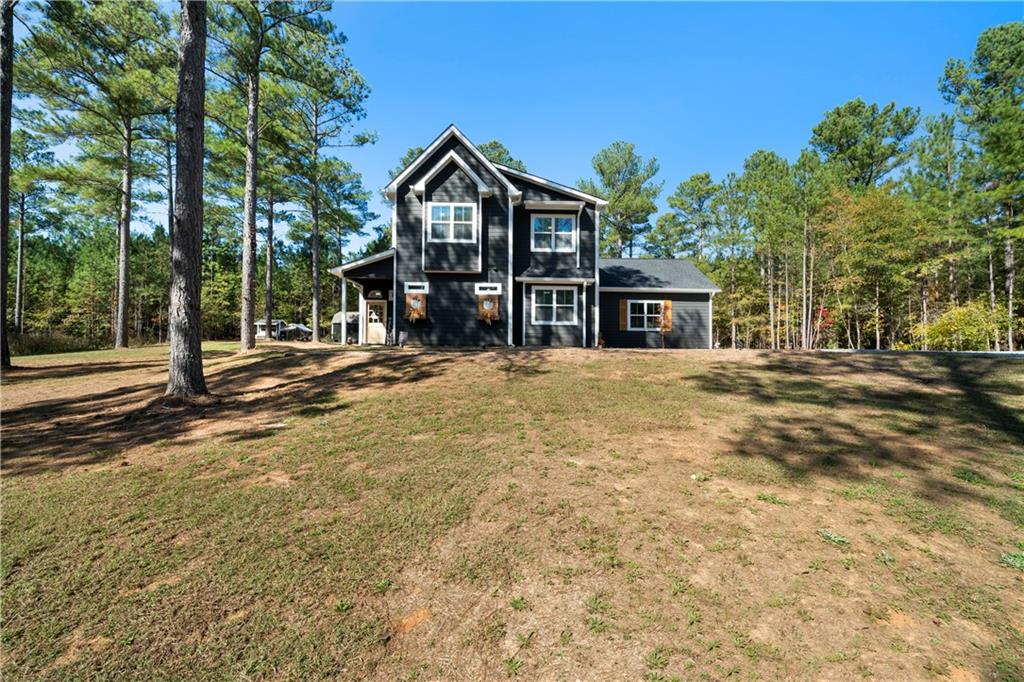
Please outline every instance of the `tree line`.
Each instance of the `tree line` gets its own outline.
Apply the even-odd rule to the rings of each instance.
[[[180,58],[184,10],[170,14],[157,2],[86,1],[22,2],[3,0],[3,16],[24,26],[24,37],[15,44],[13,29],[3,36],[12,64],[4,83],[12,88],[14,131],[4,134],[11,151],[5,155],[10,191],[10,245],[3,249],[11,294],[3,307],[15,344],[30,348],[33,337],[64,338],[88,347],[167,340],[175,218]],[[204,84],[204,169],[201,280],[202,333],[205,338],[239,338],[241,351],[255,347],[255,320],[279,317],[308,322],[319,341],[323,306],[337,310],[340,299],[335,287],[321,279],[321,260],[337,261],[353,236],[374,219],[360,175],[333,150],[373,143],[374,133],[357,129],[370,88],[345,53],[346,38],[326,17],[329,1],[284,2],[233,0],[211,4],[202,11]],[[145,209],[164,201],[167,218],[154,220]]]
[[[876,348],[980,350],[1015,350],[1023,327],[1015,311],[1016,253],[1024,228],[1024,23],[1014,22],[985,30],[970,61],[950,59],[938,83],[951,110],[923,119],[916,108],[852,100],[830,111],[810,133],[808,145],[794,161],[767,150],[757,150],[744,161],[742,170],[717,179],[702,171],[680,182],[666,200],[670,210],[654,218],[664,183],[657,181],[658,161],[641,157],[630,143],[617,141],[593,157],[596,180],[580,180],[579,188],[610,200],[607,215],[602,216],[602,253],[607,256],[687,257],[698,263],[723,291],[714,298],[714,341],[720,345],[771,348]]]
[[[1024,178],[1024,23],[1015,22],[984,31],[971,60],[950,59],[938,82],[950,110],[924,119],[915,108],[853,100],[826,113],[795,160],[761,149],[748,156],[741,170],[716,179],[704,171],[681,181],[667,198],[668,212],[655,216],[662,191],[657,160],[642,158],[631,143],[617,141],[593,157],[594,177],[577,185],[610,201],[602,220],[601,250],[605,256],[692,258],[718,283],[713,337],[718,346],[778,348],[893,348],[1013,350],[1022,330],[1014,305]],[[3,268],[4,361],[9,362],[7,328],[23,352],[35,337],[68,339],[89,346],[169,339],[175,245],[179,206],[184,9],[171,15],[155,2],[2,2],[3,70]],[[319,341],[323,308],[338,310],[340,293],[321,277],[322,262],[340,262],[351,239],[375,221],[361,177],[334,149],[371,144],[376,135],[358,128],[370,88],[345,53],[345,36],[325,18],[330,3],[233,0],[206,6],[202,13],[203,126],[199,291],[202,338],[239,338],[241,351],[254,348],[256,319],[279,317],[308,322]],[[492,161],[526,169],[498,140],[479,145]],[[360,256],[388,248],[390,225],[381,224]],[[142,208],[166,202],[166,221],[153,220]],[[396,173],[420,154],[414,147],[398,162]],[[13,21],[25,28],[15,45]]]

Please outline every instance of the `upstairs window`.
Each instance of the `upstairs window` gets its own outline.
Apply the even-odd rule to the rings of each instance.
[[[475,204],[455,203],[435,203],[431,202],[428,207],[429,227],[429,240],[433,242],[475,242]]]
[[[640,331],[659,330],[661,324],[662,306],[662,301],[646,300],[629,300],[629,312],[628,331]]]
[[[542,252],[575,252],[575,216],[534,215],[531,220],[532,230],[531,250]]]
[[[567,287],[533,287],[532,323],[536,325],[575,325],[577,321],[576,289]]]

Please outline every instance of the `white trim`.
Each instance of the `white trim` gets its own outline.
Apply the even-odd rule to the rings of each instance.
[[[479,203],[455,202],[438,202],[430,201],[424,203],[426,235],[427,241],[431,243],[448,243],[465,244],[476,243],[479,236],[478,223]],[[456,222],[462,223],[466,221],[455,221],[455,208],[471,208],[473,215],[470,222],[472,234],[471,239],[454,239],[454,226]],[[446,206],[450,208],[450,219],[446,221],[433,221],[432,210],[434,206]],[[449,238],[439,239],[433,236],[432,226],[433,222],[445,222],[448,226]]]
[[[343,275],[340,278],[340,279],[342,289],[341,298],[342,324],[341,335],[341,342],[343,346],[347,346],[347,282]]]
[[[526,311],[528,306],[527,303],[527,291],[528,285],[524,282],[522,285],[523,296],[522,315],[521,340],[521,345],[526,347]]]
[[[578,228],[579,222],[576,216],[563,214],[556,214],[530,213],[530,247],[531,253],[570,253],[577,252],[577,267],[578,265]],[[534,219],[540,219],[551,218],[551,229],[550,248],[536,248],[534,238]],[[571,235],[572,244],[570,248],[555,248],[555,237],[557,233],[555,226],[555,220],[560,219],[568,219],[572,221],[572,229],[569,234]]]
[[[397,249],[393,262],[392,285],[390,293],[390,299],[392,303],[391,325],[392,339],[393,344],[397,346],[397,320],[398,316],[397,305]]]
[[[576,211],[581,209],[585,206],[585,202],[581,201],[538,200],[530,200],[522,202],[528,211],[550,211],[554,210],[571,211]]]
[[[391,213],[391,248],[397,250],[397,233],[398,229],[397,210],[397,204],[393,202]]]
[[[502,283],[475,283],[474,287],[476,295],[502,295]]]
[[[395,201],[397,197],[397,188],[427,159],[448,139],[453,136],[461,142],[494,177],[503,183],[513,203],[519,203],[522,194],[495,165],[480,152],[461,132],[455,125],[451,124],[410,164],[384,188],[385,197],[391,201]]]
[[[595,280],[592,278],[575,278],[553,277],[541,277],[517,276],[514,281],[533,284],[567,284],[584,285],[593,283]]]
[[[513,297],[514,293],[513,282],[513,214],[513,205],[510,197],[507,202],[507,264],[508,282],[507,311],[507,343],[510,347],[514,345],[513,330]]]
[[[426,184],[443,169],[453,162],[474,181],[477,187],[478,191],[481,196],[491,196],[494,189],[487,185],[455,151],[451,150],[426,174],[412,187],[412,191],[418,195],[424,195]]]
[[[627,331],[634,332],[659,332],[659,327],[634,327],[632,324],[632,316],[631,307],[633,303],[644,304],[644,311],[642,315],[645,320],[653,315],[647,312],[648,304],[655,304],[660,306],[658,316],[663,315],[663,300],[651,299],[627,299]]]
[[[531,301],[531,325],[536,326],[579,326],[579,304],[577,287],[573,286],[533,286],[531,290],[530,303]],[[558,304],[556,292],[562,290],[567,291],[571,291],[573,295],[572,307],[573,311],[573,320],[560,322],[555,319],[551,321],[538,321],[536,315],[536,293],[540,290],[548,290],[552,291],[552,314],[553,318],[557,318],[557,307],[567,308],[569,304]]]
[[[594,345],[597,347],[600,335],[600,295],[601,291],[600,282],[600,259],[599,252],[601,235],[600,232],[600,219],[601,213],[599,209],[595,211],[594,265],[595,269],[595,299],[594,334]]]
[[[602,291],[608,292],[625,293],[694,293],[713,294],[719,292],[719,289],[702,289],[680,288],[641,287],[640,287],[602,287]]]
[[[708,349],[714,349],[714,344],[712,336],[712,301],[714,294],[713,292],[708,299]]]
[[[360,346],[365,344],[365,300],[362,286],[358,286],[359,294],[359,317],[358,338],[357,342]]]
[[[422,271],[427,274],[459,274],[472,275],[481,273],[481,269],[471,270],[459,270],[437,269],[426,269]]]
[[[404,293],[418,293],[429,294],[429,282],[414,282],[406,281],[404,284]]]
[[[580,236],[582,214],[584,210],[584,205],[581,204],[577,212],[575,226],[574,249],[576,253],[576,266],[578,270],[580,268],[581,248],[581,241]]]
[[[582,334],[582,347],[587,348],[587,326],[585,322],[587,317],[587,288],[585,284],[582,288],[582,307],[583,315]]]
[[[541,177],[500,164],[495,164],[503,173],[528,180],[537,184],[543,186],[577,197],[589,202],[595,203],[598,208],[603,208],[609,205],[607,201],[596,196],[583,192],[579,190]]]
[[[376,254],[340,265],[330,269],[329,272],[337,277],[343,277],[344,272],[365,265],[385,259],[395,254],[395,249],[393,247]]]

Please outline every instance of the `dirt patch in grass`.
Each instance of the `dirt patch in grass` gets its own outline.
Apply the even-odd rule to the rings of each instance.
[[[158,349],[48,359],[3,385],[4,673],[12,679],[126,676],[142,677],[367,678],[711,679],[744,678],[1021,679],[1024,574],[999,558],[1022,551],[1024,368],[1020,362],[972,357],[560,350],[370,352],[271,345],[241,357],[214,346],[208,370],[218,403],[181,409],[153,408],[163,384]]]

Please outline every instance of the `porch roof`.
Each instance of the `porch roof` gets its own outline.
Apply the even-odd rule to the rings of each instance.
[[[336,277],[345,278],[391,279],[393,274],[392,263],[395,252],[394,247],[376,254],[351,261],[331,268],[329,272]]]

